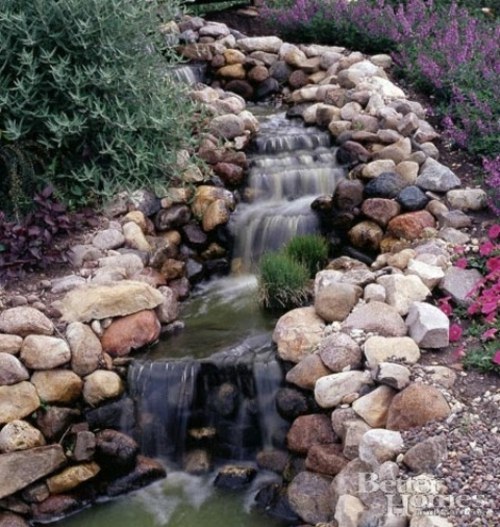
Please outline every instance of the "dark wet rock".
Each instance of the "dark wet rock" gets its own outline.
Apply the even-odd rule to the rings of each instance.
[[[57,440],[80,415],[78,410],[70,408],[53,406],[50,406],[37,412],[36,421],[36,425],[48,440]]]
[[[307,398],[304,394],[297,390],[292,388],[281,388],[277,394],[276,399],[276,403],[278,411],[283,418],[290,420],[292,420],[301,415],[306,414],[309,410],[309,406]]]
[[[84,504],[76,497],[64,494],[57,495],[52,495],[42,502],[33,505],[32,508],[33,519],[40,522],[52,520],[55,518],[67,515],[83,507]]]
[[[134,466],[139,447],[136,441],[124,433],[110,429],[96,433],[96,455],[99,462],[105,467],[107,466],[113,469],[117,468],[122,469]]]
[[[214,407],[217,412],[223,416],[227,417],[232,415],[236,411],[238,403],[238,398],[239,394],[238,389],[234,384],[227,382],[219,387],[215,395],[214,403]]]
[[[277,473],[283,473],[289,461],[289,454],[287,451],[276,449],[266,449],[259,452],[256,459],[259,468],[266,470],[270,470]]]
[[[331,479],[308,471],[305,471],[298,474],[293,480],[288,488],[288,497],[292,510],[305,522],[314,525],[321,522],[327,522],[332,519],[333,513],[330,494],[330,485]]]
[[[227,465],[220,469],[215,479],[214,484],[215,487],[226,490],[239,490],[248,486],[256,476],[257,472],[255,468],[247,466]]]
[[[429,201],[429,199],[421,189],[416,186],[412,185],[405,188],[401,191],[397,197],[398,202],[399,202],[404,210],[409,211],[414,211],[424,209]]]
[[[87,431],[81,431],[76,434],[74,450],[73,451],[73,458],[77,461],[87,461],[92,459],[94,455],[96,448],[96,438],[93,432]]]
[[[229,91],[237,94],[247,100],[253,98],[254,94],[254,88],[247,81],[235,79],[227,83],[225,87],[226,91]]]
[[[153,482],[166,476],[166,471],[159,461],[155,460],[139,455],[136,462],[135,468],[127,474],[113,481],[107,485],[106,492],[109,496],[115,496],[141,488]]]
[[[273,63],[269,70],[271,76],[277,80],[280,84],[284,84],[288,81],[290,76],[293,72],[293,69],[284,61],[279,60]]]
[[[188,223],[191,218],[191,212],[189,206],[182,204],[174,205],[167,209],[160,210],[156,216],[154,222],[157,229],[161,231],[175,229]]]
[[[188,279],[191,283],[196,283],[202,280],[204,276],[204,270],[203,265],[199,262],[192,258],[189,258],[186,263],[185,268],[186,275]]]
[[[85,418],[92,430],[110,428],[114,428],[118,429],[123,428],[128,430],[132,429],[135,423],[134,404],[130,398],[124,398],[122,399],[99,407],[91,410],[85,413]]]
[[[206,234],[197,223],[188,223],[181,228],[181,233],[182,233],[184,242],[190,247],[195,249],[200,250],[206,247],[208,242],[208,238]]]
[[[278,92],[281,89],[277,80],[271,77],[269,77],[264,81],[257,86],[255,92],[255,98],[258,100],[262,100]]]
[[[259,490],[255,498],[255,505],[257,510],[263,512],[269,516],[287,524],[297,524],[300,520],[299,516],[294,512],[290,505],[285,489],[280,485],[276,483],[270,483]]]
[[[128,200],[131,206],[136,210],[141,211],[144,215],[148,217],[153,215],[157,213],[160,209],[161,203],[160,199],[156,197],[154,193],[147,190],[137,190],[130,195]]]
[[[403,177],[396,173],[388,172],[384,172],[377,177],[369,181],[364,188],[364,194],[365,198],[373,198],[377,197],[384,198],[395,198],[408,184]]]
[[[363,200],[363,184],[358,180],[351,180],[343,179],[338,184],[333,197],[333,205],[339,210],[350,210],[360,205]]]

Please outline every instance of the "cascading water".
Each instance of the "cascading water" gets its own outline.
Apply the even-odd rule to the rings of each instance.
[[[252,513],[250,505],[259,489],[269,481],[269,474],[261,473],[249,487],[245,496],[217,492],[212,485],[213,473],[198,476],[177,471],[193,453],[206,452],[204,459],[216,466],[221,463],[255,459],[255,454],[263,448],[283,446],[287,423],[278,415],[275,404],[276,393],[284,383],[281,365],[275,359],[271,344],[271,332],[276,320],[260,311],[257,301],[257,279],[248,274],[221,278],[200,286],[184,306],[185,330],[165,340],[130,366],[128,384],[136,418],[122,419],[124,429],[137,438],[145,454],[163,458],[169,467],[168,478],[130,496],[125,507],[121,500],[101,508],[93,508],[63,522],[64,527],[130,527],[138,525],[146,527],[217,527],[222,523],[239,527],[276,527],[275,520]],[[313,127],[307,128],[279,113],[261,117],[261,130],[254,143],[254,150],[249,156],[251,164],[247,193],[251,200],[239,204],[230,223],[235,237],[235,258],[243,260],[243,269],[249,272],[264,252],[278,249],[296,235],[319,232],[319,223],[310,206],[317,195],[332,194],[345,171],[336,163],[335,150],[330,148],[329,134]],[[197,79],[194,71],[180,70],[176,74],[178,80],[192,82]]]
[[[239,205],[231,221],[231,227],[235,237],[235,258],[241,260],[240,268],[247,271],[253,269],[261,256],[265,252],[278,250],[296,235],[315,233],[319,232],[319,220],[310,207],[316,196],[333,193],[340,179],[345,176],[345,170],[339,166],[336,160],[335,150],[330,148],[330,134],[315,127],[306,127],[300,122],[287,119],[285,112],[261,117],[261,125],[258,137],[254,140],[254,153],[248,157],[251,165],[247,193],[251,198],[251,203],[243,203]]]

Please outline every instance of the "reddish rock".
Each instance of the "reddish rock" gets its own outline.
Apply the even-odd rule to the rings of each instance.
[[[342,453],[342,446],[339,444],[327,444],[323,445],[314,445],[309,449],[305,463],[307,469],[316,472],[331,476],[338,474],[349,461]]]
[[[225,184],[235,186],[241,184],[244,176],[244,172],[242,167],[231,163],[221,162],[214,165],[214,172],[219,175]]]
[[[265,80],[269,77],[269,73],[268,69],[264,66],[254,66],[248,73],[248,79],[253,82],[257,83],[257,84],[264,81]]]
[[[425,228],[434,228],[436,224],[432,215],[428,211],[422,210],[420,211],[407,213],[397,216],[391,220],[388,225],[388,232],[399,238],[403,238],[409,240],[415,240],[421,236]]]
[[[323,414],[311,414],[296,418],[291,427],[287,435],[287,440],[288,448],[293,451],[298,453],[305,454],[313,445],[324,444],[329,444],[334,442],[336,438],[329,418]]]
[[[300,69],[293,72],[288,79],[288,81],[291,87],[295,89],[298,89],[302,87],[307,85],[309,82],[309,76],[302,71]]]
[[[389,221],[400,213],[401,208],[398,202],[391,199],[377,198],[372,198],[364,201],[362,207],[363,214],[368,218],[374,221],[383,227],[387,225]]]
[[[420,427],[433,420],[441,420],[446,418],[450,415],[451,410],[446,400],[440,391],[435,387],[418,383],[413,383],[395,396],[389,408],[387,420],[387,429],[392,430],[407,430],[416,427]]]
[[[84,505],[78,499],[72,496],[64,494],[60,494],[58,495],[53,495],[42,502],[38,504],[33,504],[32,509],[33,519],[37,521],[42,521],[53,520],[58,517],[64,516],[82,507]]]
[[[131,350],[140,348],[157,340],[160,334],[161,326],[154,311],[150,310],[146,310],[137,313],[116,319],[112,323],[105,331],[102,337],[101,342],[104,351],[114,357],[127,355]]]

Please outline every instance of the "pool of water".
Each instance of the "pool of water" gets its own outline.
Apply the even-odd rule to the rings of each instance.
[[[251,503],[257,488],[273,476],[261,474],[248,492],[235,494],[219,491],[213,487],[209,477],[192,476],[182,472],[172,472],[166,478],[146,488],[110,502],[96,505],[58,523],[62,527],[218,527],[225,525],[232,527],[279,527],[279,522],[251,510]]]

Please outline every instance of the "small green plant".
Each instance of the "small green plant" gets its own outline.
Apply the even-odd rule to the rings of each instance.
[[[294,238],[289,242],[285,248],[285,253],[292,259],[304,265],[308,270],[311,279],[316,273],[323,268],[327,261],[328,257],[328,242],[321,235],[302,235]]]
[[[463,359],[464,368],[476,369],[482,372],[495,372],[500,374],[500,365],[494,361],[495,354],[498,354],[498,341],[494,340],[486,343],[482,343],[479,347],[472,349],[466,353]]]
[[[263,256],[260,263],[259,282],[259,294],[260,300],[264,307],[268,309],[288,309],[302,305],[307,300],[308,296],[307,284],[309,277],[308,270],[305,265],[294,260],[288,255],[283,252],[276,252],[267,254]]]

